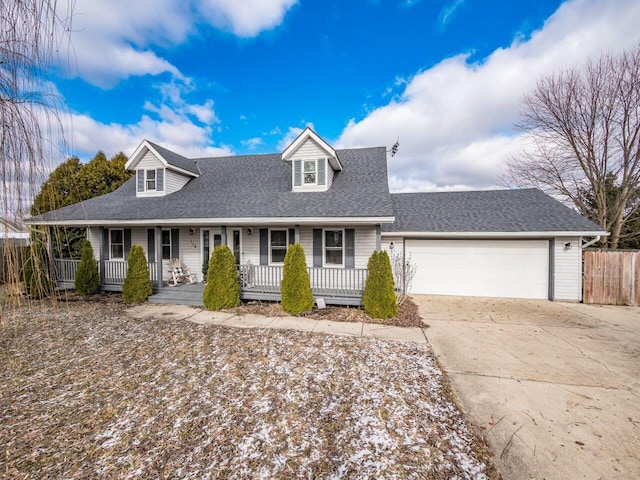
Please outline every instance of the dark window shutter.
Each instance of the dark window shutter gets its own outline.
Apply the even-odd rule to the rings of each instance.
[[[317,160],[317,185],[325,185],[326,173],[326,159],[322,158],[321,158]]]
[[[102,245],[100,255],[100,259],[103,260],[108,260],[110,257],[110,251],[109,234],[109,229],[105,228],[101,231],[103,232],[102,239]]]
[[[144,192],[145,172],[144,170],[137,170],[137,191],[140,192]]]
[[[313,267],[322,267],[323,260],[322,243],[322,229],[313,229]]]
[[[164,191],[164,174],[165,170],[162,168],[160,168],[156,170],[156,190],[159,191]]]
[[[288,232],[288,236],[289,236],[288,240],[288,244],[291,245],[295,244],[295,230],[294,228],[290,228]]]
[[[302,161],[300,160],[294,160],[294,186],[301,186],[302,184]]]
[[[124,229],[124,260],[126,261],[128,258],[129,253],[131,249],[131,229]]]
[[[351,269],[355,268],[355,229],[345,229],[345,268],[349,268]]]
[[[180,255],[179,250],[179,229],[171,229],[171,258],[179,258]]]
[[[150,262],[154,262],[155,260],[155,229],[148,229],[148,240],[147,249],[148,259],[146,259]]]
[[[260,228],[260,237],[259,241],[260,247],[260,265],[268,265],[268,260],[269,256],[268,251],[268,229],[264,229]]]

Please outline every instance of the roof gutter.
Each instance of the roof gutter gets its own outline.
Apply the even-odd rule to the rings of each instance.
[[[582,244],[582,249],[588,248],[590,246],[601,240],[602,235],[597,235],[595,238],[586,243]],[[608,233],[605,235],[609,235]]]
[[[475,238],[547,238],[560,237],[593,236],[605,236],[609,233],[598,231],[536,231],[514,232],[494,231],[496,232],[475,232],[471,231],[465,232],[382,232],[382,236],[389,237],[419,238],[428,239],[452,239]]]
[[[322,224],[329,225],[374,224],[389,224],[395,222],[395,216],[387,217],[244,217],[222,218],[188,218],[166,219],[133,219],[129,220],[111,219],[81,220],[40,220],[28,219],[23,222],[32,225],[73,226],[83,227],[90,226],[129,226],[170,225],[175,226],[186,225],[195,227],[200,226],[223,225],[234,226],[269,225],[290,225],[294,224],[305,225],[318,225]]]

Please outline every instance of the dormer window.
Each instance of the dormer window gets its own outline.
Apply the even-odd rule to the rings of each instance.
[[[137,194],[141,194],[145,196],[155,196],[162,195],[165,191],[165,168],[156,168],[154,169],[137,169]]]
[[[336,173],[341,171],[342,167],[336,151],[308,127],[285,149],[282,155],[283,160],[291,165],[292,179],[292,192],[326,192],[332,185]]]
[[[156,189],[156,170],[154,169],[147,169],[146,171],[145,169],[146,183],[146,191],[155,191]]]
[[[304,176],[303,174],[304,185],[317,185],[317,160],[305,160],[304,163]]]

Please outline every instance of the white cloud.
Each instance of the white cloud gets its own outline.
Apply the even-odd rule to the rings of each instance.
[[[241,140],[241,144],[246,147],[250,150],[254,150],[259,146],[263,144],[263,141],[261,137],[255,137],[245,140]]]
[[[298,0],[245,0],[241,1],[233,0],[202,0],[197,7],[204,17],[217,27],[231,32],[240,37],[254,37],[264,30],[269,30],[281,24],[287,11],[296,4]]]
[[[438,19],[439,24],[443,27],[454,17],[458,10],[465,2],[465,0],[454,0],[447,3],[441,10],[439,14]]]
[[[212,134],[210,127],[195,124],[186,115],[178,113],[167,106],[157,107],[146,105],[147,109],[153,111],[156,115],[142,115],[139,120],[134,123],[124,125],[113,123],[106,124],[97,121],[89,116],[80,114],[73,114],[69,119],[70,124],[66,131],[73,132],[73,137],[70,139],[74,150],[82,159],[91,158],[98,150],[102,150],[109,156],[121,151],[129,156],[143,139],[148,139],[184,156],[191,157],[223,156],[232,154],[230,147],[223,145],[213,147]]]
[[[182,76],[178,68],[154,52],[154,47],[167,47],[183,43],[205,23],[229,31],[240,37],[254,37],[262,31],[274,28],[282,22],[287,11],[295,4],[297,0],[255,0],[239,2],[234,0],[77,0],[74,3],[72,30],[69,49],[64,51],[65,58],[61,59],[62,68],[68,76],[82,78],[95,85],[105,88],[111,87],[130,76],[155,75],[167,72],[178,79]],[[62,15],[66,4],[59,2]]]
[[[407,80],[407,85],[400,97],[373,111],[360,121],[350,121],[337,142],[340,147],[370,146],[383,143],[390,147],[400,137],[399,153],[389,160],[390,187],[405,190],[413,186],[434,190],[448,186],[459,188],[490,188],[497,185],[507,157],[519,151],[520,140],[512,128],[518,116],[523,94],[533,88],[540,76],[597,56],[602,52],[615,51],[635,46],[639,38],[636,19],[640,17],[640,3],[633,0],[576,0],[565,2],[527,41],[517,37],[509,47],[497,49],[480,63],[469,63],[469,54],[461,54],[447,59]]]
[[[283,138],[279,141],[277,147],[278,151],[283,151],[303,132],[304,128],[297,127],[289,127]],[[305,125],[305,127],[309,127],[314,130],[314,124],[308,121]]]

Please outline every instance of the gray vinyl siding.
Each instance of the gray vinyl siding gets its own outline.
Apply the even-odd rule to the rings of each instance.
[[[190,177],[185,176],[168,169],[165,169],[165,193],[168,194],[175,192],[179,190],[189,181]]]
[[[93,251],[95,259],[98,260],[100,259],[100,252],[102,241],[101,235],[99,227],[92,227],[87,229],[87,238],[91,244]]]
[[[202,266],[201,229],[196,227],[193,235],[189,235],[189,227],[179,227],[179,257],[183,264],[189,267],[192,274],[197,274],[198,281],[202,281]],[[259,232],[260,228],[285,229],[294,228],[290,226],[268,226],[252,227],[252,235],[247,235],[248,227],[227,227],[227,244],[231,246],[233,230],[241,230],[241,259],[243,264],[249,262],[253,265],[260,265]],[[375,226],[355,227],[355,268],[366,268],[369,258],[375,247]],[[319,226],[301,226],[300,231],[300,241],[305,253],[307,266],[311,267],[313,263],[313,228],[328,229],[343,229],[343,226]],[[153,227],[132,227],[131,232],[131,243],[141,245],[144,251],[148,261],[155,261],[155,257],[151,260],[148,256],[147,229]],[[99,259],[101,240],[99,228],[89,228],[88,237],[92,244],[96,258]],[[168,280],[168,260],[163,260],[163,279]],[[219,230],[220,226],[203,227],[203,228]],[[170,229],[173,227],[167,226],[162,229]]]
[[[136,166],[136,169],[144,169],[163,168],[164,164],[149,150],[144,156],[138,163]]]
[[[376,248],[376,226],[371,226],[369,227],[360,227],[355,229],[355,268],[366,268],[368,263],[369,258]]]
[[[308,189],[317,191],[320,190],[324,190],[330,187],[333,181],[334,175],[333,169],[327,158],[327,152],[320,147],[319,144],[312,139],[307,139],[290,157],[295,160],[292,163],[292,171],[296,170],[295,169],[296,160],[312,160],[319,161],[319,159],[324,159],[324,169],[319,166],[318,173],[323,175],[322,181],[319,179],[317,186],[309,187],[305,187],[298,183],[295,182],[295,171],[294,174],[294,182],[293,184],[296,190],[302,191]]]
[[[582,258],[581,237],[565,237],[554,239],[554,300],[581,301],[582,297]],[[566,250],[563,245],[569,241],[572,246],[570,250]]]
[[[355,268],[366,268],[370,256],[375,249],[375,226],[355,227]],[[247,235],[247,227],[242,227],[242,258],[245,265],[249,260],[252,265],[260,265],[259,232],[260,228],[274,229],[289,229],[289,226],[261,226],[259,227],[253,227],[253,231],[251,235]],[[301,226],[300,231],[300,243],[304,250],[306,262],[308,267],[313,266],[313,229],[318,228],[322,229],[331,228],[342,229],[342,226],[326,226],[318,225],[316,226]]]
[[[397,255],[404,256],[404,242],[402,237],[382,236],[382,250],[386,250],[390,257],[392,255]],[[394,245],[393,251],[389,248],[392,241]]]
[[[335,172],[329,163],[328,161],[327,164],[327,180],[326,184],[327,188],[329,188],[333,182]]]
[[[296,151],[292,153],[291,157],[293,158],[307,160],[314,160],[318,158],[326,157],[327,153],[324,149],[322,149],[318,143],[313,140],[310,137],[307,141],[303,142],[300,146]]]

